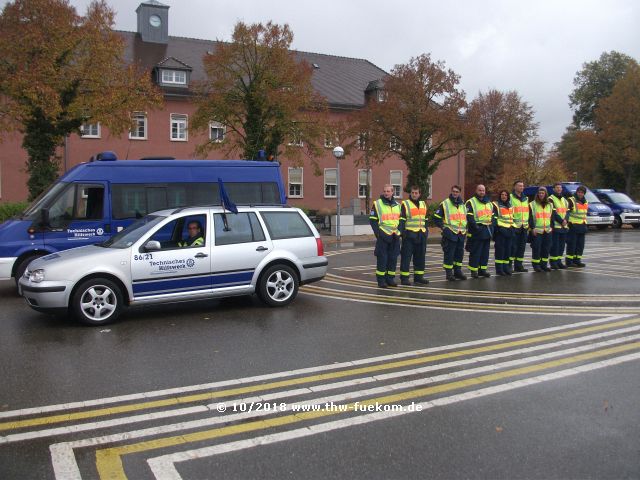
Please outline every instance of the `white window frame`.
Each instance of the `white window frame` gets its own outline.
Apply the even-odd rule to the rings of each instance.
[[[188,142],[188,115],[184,114],[172,113],[170,116],[170,140],[178,142]],[[183,130],[184,138],[180,138],[180,125],[183,125]],[[178,136],[174,137],[174,123],[176,126]]]
[[[369,189],[369,196],[371,196],[372,180],[372,170],[370,169],[358,169],[357,186],[358,198],[366,198],[366,195],[360,193],[360,188],[367,185],[365,182],[364,184],[360,182],[360,178],[361,172],[365,172],[367,176],[368,185]]]
[[[432,148],[433,144],[432,137],[430,136],[426,144],[424,145],[423,149],[423,153],[425,153],[429,151]]]
[[[209,139],[214,143],[220,143],[224,142],[226,134],[226,127],[218,122],[210,122],[209,127]],[[212,133],[213,129],[218,129],[222,131],[222,138],[213,138]]]
[[[161,69],[161,84],[187,85],[187,72],[180,70],[165,69]],[[180,79],[178,79],[178,76],[183,77]]]
[[[148,121],[146,112],[133,112],[132,116],[134,119],[135,126],[133,131],[129,130],[129,140],[147,140],[148,136]],[[140,126],[139,120],[142,120],[142,125],[144,132],[144,136],[137,136],[138,131]],[[133,135],[135,131],[136,135]]]
[[[88,139],[97,139],[101,138],[101,126],[100,121],[96,123],[92,123],[82,124],[80,130],[80,134],[81,138]],[[90,128],[89,133],[84,133],[86,126]],[[95,127],[96,133],[91,133],[92,128],[91,127]]]
[[[287,144],[288,146],[303,147],[304,143],[300,135],[300,133],[294,126],[290,134],[288,143]]]
[[[377,92],[377,101],[380,103],[382,103],[386,101],[387,97],[387,93],[386,91],[382,89],[378,89]]]
[[[402,198],[403,172],[402,170],[390,170],[390,172],[389,183],[393,186],[394,190],[394,197],[398,198]],[[393,178],[394,174],[399,174],[400,178],[400,182],[399,183],[395,183],[393,182]]]
[[[363,151],[367,149],[368,134],[367,132],[363,132],[359,134],[358,133],[357,142],[356,140],[357,148],[357,149]]]
[[[324,198],[337,198],[337,168],[325,168],[324,170],[323,181],[323,192]],[[327,182],[327,171],[334,171],[336,180],[334,184],[334,182]],[[332,184],[335,188],[335,193],[332,195],[327,195],[327,186]]]
[[[401,143],[397,137],[393,136],[390,139],[389,145],[389,149],[392,151],[396,152],[400,152],[402,151],[402,147]]]
[[[324,141],[324,148],[333,148],[334,146],[334,144],[330,135],[326,135]]]
[[[304,167],[288,167],[288,179],[287,190],[288,198],[304,198]],[[300,172],[300,182],[292,182],[292,172],[297,170],[301,171]],[[291,195],[291,185],[299,185],[300,189],[300,194],[296,195]]]

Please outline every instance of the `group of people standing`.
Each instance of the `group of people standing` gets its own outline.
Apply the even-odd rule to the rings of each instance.
[[[465,247],[469,254],[468,267],[472,278],[491,277],[488,268],[490,241],[494,239],[496,275],[509,276],[514,272],[528,272],[523,263],[527,241],[531,244],[533,270],[538,272],[586,266],[582,261],[587,225],[586,187],[580,186],[570,198],[564,198],[562,184],[556,183],[553,187],[553,194],[549,196],[546,187],[539,187],[532,202],[523,194],[524,182],[515,181],[512,193],[501,189],[495,202],[488,198],[484,185],[477,185],[474,196],[465,202],[461,197],[461,187],[454,185],[448,198],[441,202],[434,215],[434,224],[442,230],[443,267],[446,273],[446,279],[451,281],[468,279],[462,270]],[[395,277],[398,255],[401,259],[400,275],[401,285],[410,285],[410,267],[413,260],[413,280],[415,284],[429,284],[425,274],[425,263],[428,232],[427,206],[418,187],[411,186],[409,198],[399,203],[394,198],[392,185],[385,185],[381,197],[373,203],[369,221],[377,239],[374,254],[377,258],[376,275],[378,288],[396,287]],[[565,263],[561,262],[566,247]]]

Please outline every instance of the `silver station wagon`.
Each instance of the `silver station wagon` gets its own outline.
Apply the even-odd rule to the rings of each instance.
[[[177,302],[257,293],[261,300],[270,306],[286,306],[297,296],[298,286],[320,280],[325,276],[328,262],[324,255],[322,240],[311,222],[300,209],[289,207],[239,207],[237,214],[224,212],[221,207],[191,207],[159,211],[142,218],[104,243],[67,250],[45,256],[33,261],[19,282],[19,290],[31,308],[46,313],[70,313],[83,324],[100,325],[116,320],[126,307],[134,305]]]

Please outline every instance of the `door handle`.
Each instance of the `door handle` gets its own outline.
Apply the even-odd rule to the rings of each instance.
[[[256,251],[264,251],[268,250],[268,248],[263,246],[260,246],[256,248]]]
[[[208,255],[203,253],[199,253],[195,255],[195,258],[204,258],[208,257]]]

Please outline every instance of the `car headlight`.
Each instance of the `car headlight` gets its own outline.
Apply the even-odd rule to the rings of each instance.
[[[597,212],[593,211],[589,211],[588,214],[590,216],[597,216],[598,214]]]
[[[34,283],[39,283],[43,281],[45,277],[44,273],[44,269],[38,269],[31,271],[29,274],[29,280]]]

